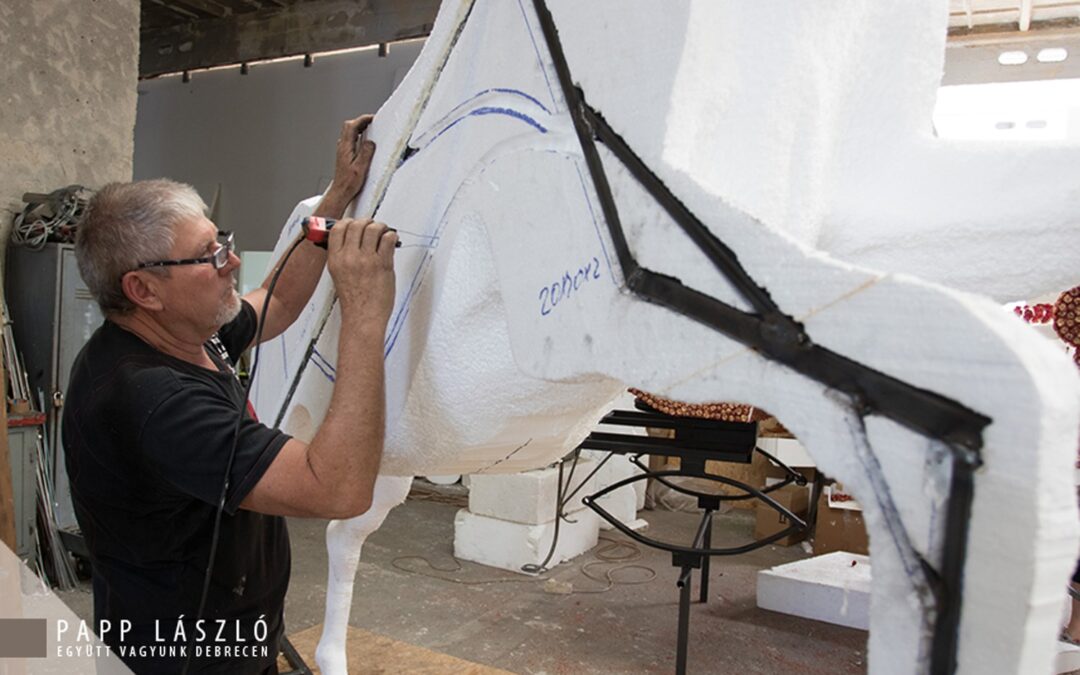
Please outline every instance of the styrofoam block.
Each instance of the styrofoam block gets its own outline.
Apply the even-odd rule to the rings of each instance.
[[[629,456],[616,454],[606,461],[596,473],[596,489],[598,490],[635,475],[642,473],[641,469],[631,462]],[[602,451],[588,451],[583,451],[582,456],[598,463],[604,460],[609,453]]]
[[[597,503],[622,522],[627,524],[635,520],[637,512],[644,507],[644,497],[647,481],[641,480],[603,496]],[[595,478],[595,490],[599,491],[615,483],[642,472],[640,468],[631,462],[627,455],[613,455],[598,471]],[[584,451],[582,454],[600,463],[609,453],[602,451]],[[606,530],[613,527],[606,521],[602,521],[601,527]]]
[[[555,532],[555,522],[538,525],[517,523],[475,514],[466,509],[460,509],[455,518],[454,556],[461,559],[517,572],[526,564],[539,565],[548,554]],[[597,544],[600,518],[589,508],[576,513],[569,519],[575,522],[560,522],[557,549],[548,565],[552,566],[588,551]]]
[[[526,524],[542,524],[554,520],[559,482],[559,470],[556,466],[543,469],[513,474],[474,474],[471,480],[469,498],[469,510],[474,514]],[[569,464],[563,467],[563,481],[567,483],[565,495],[575,491],[596,467],[596,463],[590,460],[578,461],[572,479],[569,474]],[[565,508],[565,512],[574,513],[585,507],[580,498],[596,492],[594,476],[585,485]]]
[[[776,445],[776,452],[775,456],[783,463],[791,467],[814,467],[815,463],[810,455],[803,445],[794,439],[778,438]]]
[[[625,486],[608,494],[597,500],[597,504],[603,508],[623,524],[629,524],[637,518],[637,492],[629,486]],[[613,529],[613,525],[601,518],[601,528],[606,530]]]
[[[759,571],[757,578],[757,605],[761,608],[863,630],[869,630],[869,603],[871,580],[870,558],[866,556],[838,551],[827,554]]]
[[[791,468],[814,467],[815,463],[807,450],[799,441],[795,439],[769,437],[757,439],[757,446]]]
[[[461,479],[461,475],[455,474],[450,475],[428,475],[424,477],[430,482],[437,485],[451,485],[457,483]]]

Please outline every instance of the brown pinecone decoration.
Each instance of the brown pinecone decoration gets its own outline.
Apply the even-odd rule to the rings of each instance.
[[[755,408],[749,405],[737,403],[725,402],[694,404],[676,401],[651,394],[635,388],[629,388],[628,391],[646,404],[662,413],[673,416],[690,417],[733,422],[748,422],[753,421]]]
[[[1053,328],[1059,337],[1074,348],[1073,360],[1080,366],[1080,285],[1062,293],[1055,302],[1054,309]]]

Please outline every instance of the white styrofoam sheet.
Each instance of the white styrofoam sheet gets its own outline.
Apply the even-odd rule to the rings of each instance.
[[[836,550],[831,553],[762,570],[757,573],[757,604],[759,608],[868,631],[870,623],[870,591],[872,579],[870,557]]]
[[[524,565],[540,565],[547,557],[555,536],[555,521],[539,524],[525,524],[474,514],[466,509],[460,509],[455,517],[454,554],[457,558],[520,573]],[[549,568],[579,555],[595,547],[598,541],[600,518],[593,511],[586,509],[575,514],[571,520],[560,522],[557,544],[548,564]]]

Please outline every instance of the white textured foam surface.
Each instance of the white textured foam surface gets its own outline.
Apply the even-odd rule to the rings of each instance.
[[[460,509],[455,518],[454,554],[457,558],[517,572],[526,564],[537,565],[543,562],[550,550],[555,531],[555,521],[537,525],[523,524],[474,514],[465,509]],[[592,549],[598,542],[599,517],[588,508],[575,514],[571,522],[564,521],[560,524],[558,542],[548,568]]]
[[[513,474],[474,475],[471,481],[469,495],[469,511],[475,514],[526,524],[542,524],[555,520],[556,500],[559,493],[559,470],[555,466],[543,469]],[[564,508],[565,513],[573,513],[585,507],[580,499],[596,490],[595,479],[589,475],[596,466],[594,461],[581,461],[572,478],[564,468],[563,482],[565,496],[582,489]]]
[[[864,630],[869,629],[871,574],[870,558],[866,556],[839,551],[759,571],[757,575],[757,606],[764,609]]]
[[[645,493],[648,481],[640,480],[617,489],[599,498],[596,503],[621,522],[628,525],[637,519],[637,512],[644,507]],[[629,461],[629,457],[625,455],[614,455],[601,466],[595,477],[595,492],[633,476],[642,473],[640,469]],[[608,453],[600,451],[583,451],[583,455],[592,458],[596,463],[604,460]],[[606,530],[614,528],[608,521],[601,519],[601,528]],[[607,431],[628,432],[628,427],[616,428],[604,427]],[[630,407],[625,400],[620,407],[625,410]]]
[[[959,673],[1044,673],[1052,667],[1059,596],[1077,555],[1077,515],[1072,481],[1080,392],[1073,364],[986,297],[1029,297],[1075,284],[1075,251],[1080,249],[1080,153],[1077,148],[942,142],[931,135],[930,115],[942,65],[947,1],[812,3],[625,2],[552,0],[550,4],[574,78],[593,105],[687,208],[735,252],[748,272],[817,343],[913,385],[949,397],[993,419],[984,434],[983,466],[976,475],[959,644]],[[383,471],[388,474],[513,472],[543,466],[575,447],[626,383],[685,401],[743,400],[774,412],[798,437],[824,472],[844,482],[865,509],[875,567],[869,656],[872,673],[912,673],[926,669],[929,647],[927,618],[883,522],[890,494],[917,550],[938,564],[947,480],[941,446],[878,415],[864,420],[873,459],[857,455],[863,427],[844,398],[712,330],[629,295],[529,2],[509,0],[447,1],[424,52],[370,132],[379,145],[372,182],[358,207],[409,233],[397,257],[398,295],[387,341],[388,429]],[[302,437],[318,427],[331,391],[339,323],[324,285],[296,330],[317,336],[312,357],[271,342],[283,363],[259,372],[259,413]],[[605,149],[599,149],[632,249],[641,263],[739,308],[747,305]],[[1034,236],[1040,241],[1039,265],[1017,265],[1016,251]],[[889,486],[888,494],[870,490],[869,475],[878,462]],[[417,151],[400,165],[406,143]]]

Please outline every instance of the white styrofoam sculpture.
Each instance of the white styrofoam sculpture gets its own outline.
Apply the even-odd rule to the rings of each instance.
[[[1062,591],[1077,554],[1077,515],[1072,481],[1080,392],[1073,364],[989,298],[1031,297],[1075,284],[1075,252],[1080,250],[1080,149],[945,142],[933,137],[930,118],[944,58],[946,0],[828,3],[609,0],[547,1],[574,85],[669,191],[736,255],[748,274],[818,345],[991,418],[982,435],[982,467],[975,473],[958,640],[958,673],[1047,673],[1052,662]],[[386,341],[388,421],[385,454],[372,511],[327,530],[331,557],[326,624],[317,659],[324,673],[345,673],[344,639],[353,579],[363,540],[406,495],[412,475],[517,471],[544,465],[574,448],[626,384],[685,401],[741,400],[771,411],[800,438],[824,472],[844,482],[864,505],[874,569],[869,662],[872,673],[915,673],[929,669],[935,614],[912,552],[940,568],[950,471],[949,448],[880,414],[858,415],[848,397],[705,326],[629,292],[599,195],[575,130],[533,0],[446,0],[423,53],[368,132],[379,145],[368,186],[355,210],[398,227],[406,247],[397,252],[397,298]],[[332,391],[339,319],[326,278],[304,316],[287,334],[264,347],[253,397],[261,416],[302,439],[314,435]],[[596,145],[632,253],[641,264],[745,312],[752,308],[601,142]],[[1039,270],[1016,265],[1017,244],[1035,236],[1042,241]],[[281,235],[280,254],[310,203],[299,206]]]

